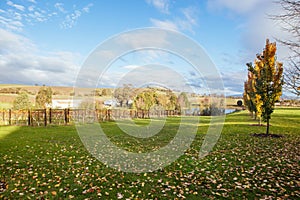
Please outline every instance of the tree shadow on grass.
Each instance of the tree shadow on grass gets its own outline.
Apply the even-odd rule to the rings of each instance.
[[[279,134],[273,134],[259,133],[254,133],[250,135],[254,137],[265,138],[280,138],[285,137],[283,135]]]

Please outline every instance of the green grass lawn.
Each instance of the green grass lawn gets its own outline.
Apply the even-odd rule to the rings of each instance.
[[[210,154],[202,159],[198,159],[198,154],[210,120],[210,117],[200,117],[200,121],[196,137],[190,148],[177,160],[163,169],[149,173],[128,173],[117,171],[106,166],[89,154],[82,143],[74,126],[23,127],[5,126],[0,127],[0,181],[7,184],[7,189],[3,190],[0,183],[0,199],[94,199],[98,198],[107,199],[180,199],[184,198],[191,199],[227,198],[242,199],[280,198],[295,199],[300,198],[300,133],[299,125],[300,117],[300,109],[290,108],[281,109],[277,108],[272,116],[270,132],[285,135],[281,138],[261,138],[251,137],[252,133],[264,133],[266,127],[250,126],[256,122],[251,119],[246,111],[234,113],[227,116],[222,133],[219,140]],[[107,135],[115,144],[129,151],[138,152],[146,152],[160,148],[168,143],[175,135],[178,127],[179,118],[169,118],[163,130],[158,134],[152,137],[156,142],[150,142],[145,139],[134,139],[123,133],[117,126],[115,122],[106,122],[101,124]],[[136,120],[139,125],[148,124],[147,120]]]

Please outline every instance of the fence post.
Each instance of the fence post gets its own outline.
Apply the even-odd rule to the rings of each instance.
[[[50,108],[49,111],[49,124],[53,123],[52,122],[52,108]]]
[[[65,108],[64,110],[65,120],[65,124],[68,124],[69,122],[69,111],[70,109],[69,108]]]
[[[11,125],[11,109],[9,109],[9,125]]]
[[[28,110],[28,126],[32,125],[31,124],[31,113],[29,108]]]
[[[47,126],[47,109],[44,109],[44,125]]]
[[[67,109],[65,107],[64,112],[64,119],[66,125],[67,123]]]

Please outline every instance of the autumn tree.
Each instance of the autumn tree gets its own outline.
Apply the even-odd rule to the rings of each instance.
[[[103,87],[101,95],[104,96],[110,96],[111,94],[111,93],[110,89],[104,88]]]
[[[28,94],[26,92],[22,92],[20,93],[19,93],[15,100],[13,102],[13,109],[19,110],[20,109],[30,109],[31,107],[31,102],[30,102]]]
[[[259,119],[259,123],[261,123],[261,102],[259,97],[257,94],[255,86],[256,82],[256,78],[254,74],[253,73],[249,71],[248,74],[248,78],[246,82],[244,84],[244,91],[243,95],[244,103],[248,110],[252,115],[253,118],[256,119],[258,118]]]
[[[162,93],[157,93],[155,97],[156,97],[156,103],[164,109],[165,109],[167,105],[169,100],[166,94]]]
[[[167,93],[168,101],[166,106],[166,110],[176,110],[177,108],[177,104],[178,106],[177,101],[177,97],[173,92],[169,92]]]
[[[260,110],[256,110],[261,112],[261,116],[267,123],[266,134],[269,135],[269,126],[270,126],[269,122],[274,109],[275,103],[277,100],[278,102],[282,93],[282,89],[283,81],[282,77],[283,71],[283,64],[276,61],[276,43],[270,43],[267,38],[265,48],[262,54],[258,54],[254,66],[250,63],[247,63],[248,71],[254,75],[255,83],[254,87],[255,89],[255,94],[256,108],[258,108],[258,104]]]
[[[143,110],[150,110],[151,107],[156,104],[155,97],[155,93],[151,91],[145,91],[140,93],[135,97],[134,102],[134,106],[136,109]]]
[[[123,87],[120,87],[116,89],[115,90],[113,94],[113,95],[117,100],[119,103],[121,107],[128,106],[129,104],[129,100],[131,100],[133,98],[134,94],[134,88],[133,90],[132,85],[128,84],[124,84]]]
[[[137,94],[135,98],[134,99],[133,107],[140,110],[145,110],[149,111],[152,107],[157,106],[162,109],[169,110],[174,110],[178,109],[178,99],[176,95],[173,92],[161,93],[156,92],[155,90],[147,89]]]
[[[179,110],[186,109],[190,107],[190,103],[186,93],[185,92],[181,92],[178,97],[177,99],[177,103]]]
[[[36,96],[35,101],[36,102],[35,106],[38,108],[48,108],[46,107],[52,104],[52,89],[50,87],[42,86],[39,90]]]

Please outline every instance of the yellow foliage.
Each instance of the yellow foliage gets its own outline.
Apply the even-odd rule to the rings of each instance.
[[[252,93],[256,94],[249,97],[255,104],[257,117],[261,117],[266,120],[269,120],[274,108],[275,102],[280,100],[282,93],[282,86],[283,82],[282,78],[283,70],[283,64],[279,62],[276,62],[276,43],[271,43],[267,39],[265,48],[262,54],[258,54],[253,67],[252,63],[247,63],[248,68],[249,72],[248,75],[248,79],[246,83],[247,87],[245,85],[245,93]]]

